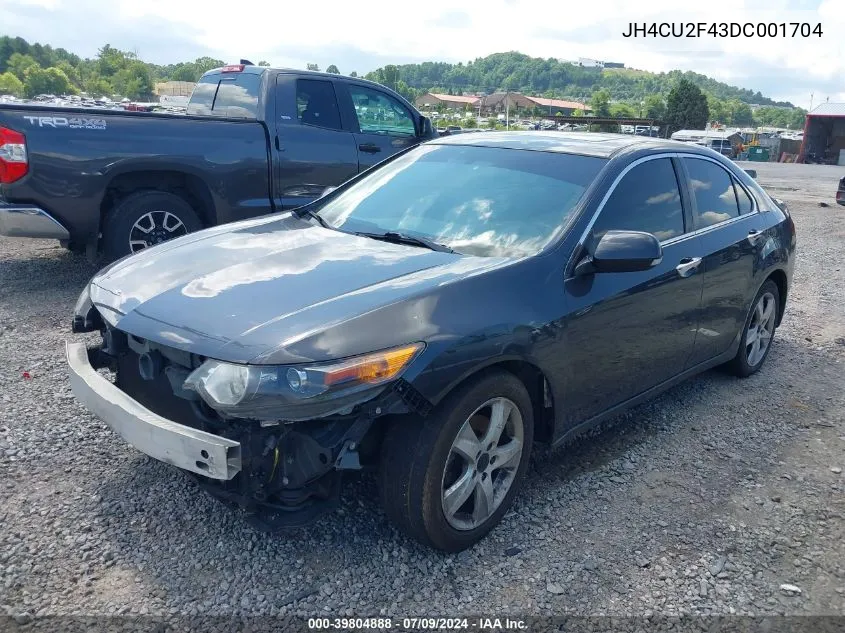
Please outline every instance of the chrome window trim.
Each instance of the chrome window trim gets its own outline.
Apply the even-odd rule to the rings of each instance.
[[[589,223],[579,238],[578,243],[583,246],[596,221],[603,210],[609,198],[622,180],[633,168],[649,161],[668,158],[675,158],[679,159],[692,158],[712,162],[721,168],[728,174],[732,181],[741,186],[747,191],[747,189],[731,171],[718,161],[708,156],[682,152],[665,152],[642,157],[632,162],[623,169],[614,180],[601,200]],[[661,247],[675,244],[710,231],[717,228],[725,226],[760,212],[756,197],[749,193],[753,207],[751,211],[712,225],[684,233],[684,234],[660,242]],[[678,185],[680,194],[681,184],[679,180]]]

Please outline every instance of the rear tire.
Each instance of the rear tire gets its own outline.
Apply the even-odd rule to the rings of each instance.
[[[774,337],[779,316],[780,306],[780,299],[778,285],[771,280],[767,280],[759,290],[753,301],[743,329],[740,346],[735,357],[725,366],[729,371],[738,377],[747,377],[757,372],[763,365],[769,353]]]
[[[113,209],[106,215],[102,233],[102,251],[105,261],[112,261],[162,242],[202,229],[203,225],[194,209],[182,198],[172,193],[159,191],[139,191],[119,200]]]
[[[382,504],[388,517],[401,531],[425,545],[448,552],[457,552],[471,547],[491,531],[510,507],[528,467],[533,439],[533,421],[531,400],[523,382],[508,372],[498,370],[489,372],[460,387],[424,419],[402,418],[389,428],[383,441],[379,472]]]

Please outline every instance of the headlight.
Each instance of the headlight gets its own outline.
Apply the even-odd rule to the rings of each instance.
[[[397,378],[425,346],[421,343],[407,345],[338,361],[290,366],[238,365],[215,360],[208,360],[190,374],[184,384],[184,388],[196,391],[210,407],[232,417],[262,420],[305,420],[330,415],[375,397],[382,391],[386,383]]]

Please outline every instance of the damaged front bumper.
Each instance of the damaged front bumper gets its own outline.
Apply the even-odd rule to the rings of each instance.
[[[138,372],[138,357],[124,345],[116,345],[122,352],[111,355],[109,345],[88,349],[81,343],[67,343],[67,358],[72,389],[79,401],[137,449],[154,458],[190,472],[207,492],[246,511],[248,520],[259,529],[274,530],[304,526],[339,504],[342,470],[359,470],[378,451],[378,433],[371,431],[379,418],[419,411],[416,407],[409,407],[412,389],[401,381],[381,397],[357,408],[353,414],[295,423],[262,424],[254,420],[220,419],[191,392],[183,392],[177,397],[165,371],[154,380],[143,379]],[[115,383],[96,371],[104,366],[114,372]]]
[[[231,480],[241,469],[240,444],[235,441],[173,422],[158,415],[142,406],[97,372],[90,363],[87,347],[82,343],[66,343],[66,352],[72,390],[78,400],[129,443],[142,452],[156,459],[200,475],[219,480]]]

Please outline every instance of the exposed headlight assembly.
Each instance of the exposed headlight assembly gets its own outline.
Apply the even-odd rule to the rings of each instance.
[[[184,388],[196,391],[209,406],[222,414],[238,418],[279,421],[298,421],[327,416],[371,399],[382,391],[386,383],[399,377],[405,369],[424,347],[424,343],[415,343],[360,356],[323,363],[278,366],[233,364],[215,360],[208,360],[190,374],[184,383]]]

